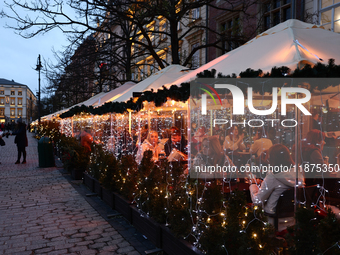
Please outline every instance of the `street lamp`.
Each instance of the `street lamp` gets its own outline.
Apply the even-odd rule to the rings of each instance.
[[[40,75],[40,71],[42,67],[41,62],[40,53],[37,60],[37,65],[35,70],[38,71],[39,76],[38,79],[39,92],[37,93],[39,93],[38,96],[38,119],[40,125],[40,92],[41,94],[40,89],[40,80],[41,82]]]

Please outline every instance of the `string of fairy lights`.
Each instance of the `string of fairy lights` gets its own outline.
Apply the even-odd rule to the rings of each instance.
[[[72,117],[63,119],[56,119],[60,126],[60,131],[67,136],[79,136],[82,130],[90,127],[93,138],[96,143],[101,144],[106,152],[114,153],[112,154],[119,159],[125,151],[127,155],[134,155],[133,147],[138,145],[135,141],[140,141],[141,129],[147,125],[149,130],[153,129],[158,131],[160,139],[162,136],[162,131],[174,126],[176,121],[185,122],[187,124],[182,126],[182,130],[186,130],[191,135],[195,132],[189,123],[197,123],[198,125],[195,129],[202,126],[208,130],[212,130],[212,115],[216,118],[225,118],[225,116],[229,116],[237,122],[242,122],[246,119],[242,116],[231,116],[231,108],[225,107],[208,112],[206,116],[202,116],[199,108],[195,109],[190,108],[190,120],[185,119],[188,117],[187,111],[189,102],[184,104],[170,100],[161,108],[157,108],[149,104],[144,111],[140,111],[137,113],[93,115],[86,113]],[[197,182],[194,195],[188,180],[182,182],[182,187],[185,191],[190,210],[189,211],[192,227],[189,235],[185,239],[194,238],[194,246],[202,248],[200,242],[201,238],[212,222],[219,221],[222,228],[226,227],[227,217],[228,217],[227,200],[222,201],[219,211],[211,213],[204,210],[205,195],[211,184],[209,181],[205,181],[203,190],[200,194]],[[240,220],[240,225],[242,233],[247,233],[252,223],[259,222],[262,224],[263,230],[268,227],[268,223],[264,221],[256,214],[260,207],[254,206],[253,208],[245,207]],[[291,152],[295,141],[295,128],[285,128],[276,123],[272,126],[275,131],[275,141],[286,145]],[[166,184],[164,192],[159,186],[160,183],[155,184],[155,189],[159,189],[159,196],[164,196],[167,202],[164,212],[168,212],[170,207],[171,185],[174,181],[171,164],[166,173]],[[322,126],[326,125],[338,131],[340,118],[340,111],[336,109],[327,108],[320,106],[327,119]],[[322,210],[326,208],[326,189],[320,189],[320,195],[315,206]],[[305,117],[298,121],[299,140],[303,141],[303,131],[307,121]],[[249,127],[243,128],[246,133],[245,141],[251,143],[252,139],[253,129]],[[231,190],[231,179],[227,177],[221,180],[221,193],[227,185]],[[148,197],[146,188],[135,195],[135,200],[141,209],[140,196],[141,192]],[[250,119],[265,119],[263,117],[253,114],[249,111],[244,114]],[[283,118],[277,110],[270,118],[282,119]],[[223,105],[230,105],[230,100],[227,98],[222,98]],[[90,158],[91,163],[96,162],[95,153],[91,153]],[[258,240],[259,233],[253,231],[252,238]],[[292,108],[288,113],[289,118],[295,117]],[[124,182],[129,176],[129,170],[122,180]],[[228,253],[228,247],[222,244],[222,248]],[[258,244],[259,249],[265,248],[263,243]],[[44,129],[42,125],[39,129],[42,134],[44,134]],[[250,221],[248,217],[251,212],[253,217]],[[333,246],[340,248],[338,243]],[[178,196],[178,201],[184,197]],[[58,130],[54,128],[50,133]],[[301,150],[300,152],[301,158],[303,159]],[[300,201],[302,205],[306,201]],[[103,169],[103,174],[106,170],[107,169]],[[146,176],[145,181],[149,178]],[[138,185],[142,185],[139,181]],[[262,100],[265,100],[264,95]]]

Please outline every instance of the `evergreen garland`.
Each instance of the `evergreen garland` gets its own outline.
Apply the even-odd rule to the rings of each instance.
[[[158,107],[165,103],[169,98],[172,100],[186,102],[190,96],[190,83],[182,83],[181,86],[172,85],[168,90],[165,86],[156,92],[152,91],[144,91],[141,97],[135,102],[132,97],[128,102],[109,102],[97,108],[90,106],[80,105],[82,106],[75,106],[68,111],[60,115],[60,118],[67,118],[82,113],[82,112],[89,113],[96,115],[102,115],[108,113],[125,113],[129,109],[139,112],[142,108],[143,101],[154,102],[156,107]],[[273,67],[270,73],[263,74],[262,69],[254,70],[249,68],[239,74],[239,77],[244,78],[281,78],[285,77],[288,78],[336,78],[340,77],[340,65],[335,65],[334,59],[330,59],[328,65],[320,63],[320,62],[312,67],[308,64],[301,69],[296,69],[289,75],[290,69],[284,66],[280,67]],[[335,83],[326,84],[315,81],[311,84],[311,90],[319,89],[318,90],[324,89],[330,86],[335,86],[340,85]],[[197,74],[197,78],[215,78],[216,76],[216,70],[212,69],[211,71],[207,70]],[[271,92],[271,88],[269,87],[264,91],[261,86],[258,86],[258,91],[254,87],[254,92]],[[219,78],[236,78],[236,74],[225,76],[220,73],[217,76]]]

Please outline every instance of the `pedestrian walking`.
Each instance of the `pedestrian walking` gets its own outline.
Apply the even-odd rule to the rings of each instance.
[[[17,128],[12,134],[12,135],[16,135],[14,142],[16,143],[18,152],[18,157],[16,162],[14,163],[16,164],[20,164],[21,154],[23,154],[23,159],[22,164],[26,164],[26,152],[25,147],[29,146],[28,145],[27,137],[26,132],[26,127],[25,123],[23,123],[21,118],[20,117],[17,121]]]
[[[2,139],[2,135],[0,134],[0,146],[5,146],[5,141]],[[1,161],[0,164],[1,164]],[[0,132],[1,133],[1,132]],[[0,149],[1,150],[1,149]],[[1,151],[0,151],[1,152]]]

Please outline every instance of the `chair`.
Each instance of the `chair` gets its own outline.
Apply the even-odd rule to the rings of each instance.
[[[293,217],[295,216],[294,207],[295,203],[294,198],[294,188],[290,188],[283,192],[280,197],[277,203],[274,214],[265,213],[265,215],[273,218],[274,220],[274,226],[277,231],[278,229],[278,222],[280,218]],[[318,196],[318,189],[317,185],[313,185],[313,186],[304,187],[304,188],[299,187],[297,190],[297,195],[298,201],[303,202],[305,203],[306,207],[310,207],[314,202],[315,204]]]

